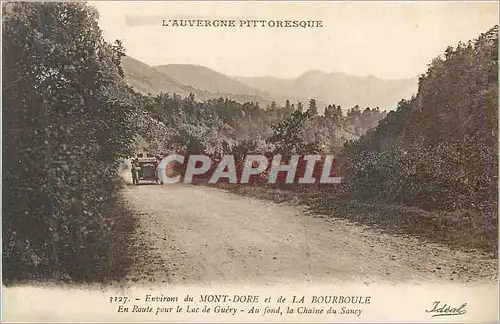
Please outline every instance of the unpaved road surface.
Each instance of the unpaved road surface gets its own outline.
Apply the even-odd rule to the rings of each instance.
[[[259,200],[230,193],[220,189],[180,184],[166,186],[150,185],[126,188],[124,194],[139,218],[139,224],[134,235],[136,264],[130,272],[129,281],[136,282],[187,284],[207,283],[261,284],[352,281],[366,283],[386,281],[394,283],[403,282],[442,281],[467,282],[473,281],[492,282],[497,279],[497,260],[490,259],[485,253],[455,251],[441,245],[426,243],[416,238],[388,235],[338,219],[321,219],[301,208]]]

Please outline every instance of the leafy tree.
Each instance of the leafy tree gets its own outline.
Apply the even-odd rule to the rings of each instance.
[[[495,196],[498,181],[498,25],[471,42],[447,48],[443,58],[437,58],[432,61],[426,73],[420,77],[418,95],[408,100],[400,101],[397,110],[390,113],[372,130],[364,134],[359,140],[347,144],[345,149],[348,196],[417,206],[430,210],[470,210],[481,213],[484,220],[496,216],[497,204]],[[362,116],[373,114],[374,110],[365,110]],[[357,110],[353,109],[348,116],[353,116]]]
[[[313,99],[310,99],[309,104],[308,110],[310,115],[313,116],[317,116],[318,114],[318,109],[316,103],[317,102]]]
[[[106,259],[111,240],[109,224],[103,217],[107,204],[117,189],[115,183],[120,159],[130,156],[135,129],[129,117],[133,114],[133,96],[123,80],[120,59],[125,54],[120,42],[113,45],[106,43],[98,26],[96,11],[82,3],[4,3],[3,5],[3,133],[3,170],[4,198],[3,203],[3,260],[4,280],[20,277],[33,277],[60,279],[65,277],[87,279],[100,271]]]
[[[312,117],[309,111],[303,112],[297,110],[293,112],[292,116],[279,124],[272,127],[274,132],[273,136],[269,140],[276,145],[276,150],[280,153],[285,155],[300,154],[315,153],[317,150],[317,145],[308,143],[304,138],[303,134],[302,134],[305,123]]]
[[[330,105],[328,105],[325,109],[324,114],[325,118],[333,118],[334,114],[335,114],[335,110],[334,106]]]
[[[299,101],[297,103],[296,110],[300,112],[303,112],[303,103]]]
[[[286,100],[285,107],[286,110],[291,110],[291,108],[290,101],[288,100]]]

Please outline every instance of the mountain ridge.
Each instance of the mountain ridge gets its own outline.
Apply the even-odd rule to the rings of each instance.
[[[307,107],[309,99],[315,99],[320,114],[328,104],[340,105],[344,111],[357,105],[362,108],[369,107],[378,107],[383,110],[394,110],[401,99],[407,99],[416,93],[418,78],[398,79],[381,79],[373,75],[363,77],[350,75],[343,72],[325,72],[318,69],[311,69],[293,78],[278,78],[270,76],[254,77],[246,77],[230,76],[219,72],[206,66],[194,64],[168,64],[151,66],[147,64],[129,56],[125,56],[122,60],[126,81],[138,91],[146,94],[150,93],[156,95],[162,92],[175,93],[181,96],[186,96],[193,92],[196,99],[203,101],[223,97],[242,103],[249,102],[258,102],[260,106],[265,107],[271,105],[273,101],[282,107],[287,99],[292,103],[300,101]]]
[[[309,70],[294,78],[277,78],[268,76],[262,77],[234,77],[238,80],[256,88],[267,89],[271,92],[285,96],[301,92],[304,97],[309,97],[321,101],[339,105],[345,110],[357,105],[361,107],[374,107],[378,106],[384,110],[394,110],[401,99],[407,99],[417,92],[418,78],[396,79],[381,79],[375,76],[370,76],[362,77],[349,75],[342,72],[332,72],[328,73],[317,70]]]
[[[157,69],[141,61],[129,56],[122,57],[122,65],[124,72],[126,82],[139,92],[145,94],[157,95],[160,93],[174,93],[183,97],[187,96],[192,93],[196,99],[201,101],[223,97],[240,102],[258,102],[262,104],[271,104],[272,101],[250,94],[234,94],[222,92],[210,92],[188,85],[182,83],[178,81]]]

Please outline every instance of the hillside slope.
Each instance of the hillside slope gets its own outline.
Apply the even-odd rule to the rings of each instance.
[[[155,66],[154,68],[180,83],[199,89],[213,93],[226,95],[231,94],[228,98],[235,98],[235,94],[239,95],[241,99],[248,98],[248,101],[256,101],[264,108],[273,101],[280,105],[284,104],[288,100],[293,103],[300,101],[306,104],[310,99],[314,99],[301,91],[295,92],[291,91],[286,93],[275,92],[273,88],[261,87],[255,87],[239,80],[236,78],[230,77],[209,68],[203,66],[186,64],[170,64],[166,65]],[[327,105],[326,101],[316,98],[319,111],[321,114]],[[236,101],[243,103],[240,99]]]
[[[272,100],[271,96],[263,91],[259,90],[234,79],[230,78],[225,75],[203,66],[186,64],[171,64],[165,65],[154,66],[154,69],[185,85],[189,85],[198,89],[214,93],[225,93],[245,95],[256,96],[262,97],[263,99]]]
[[[150,93],[155,96],[161,92],[177,93],[178,95],[185,96],[192,92],[196,95],[200,96],[202,93],[196,89],[188,87],[172,79],[144,63],[129,56],[124,56],[122,59],[122,67],[125,73],[125,80],[138,91],[145,94]]]
[[[443,58],[434,59],[425,75],[420,78],[418,95],[413,99],[400,102],[397,111],[391,113],[374,129],[346,148],[346,170],[350,196],[366,200],[390,202],[416,206],[429,210],[472,210],[479,213],[484,222],[490,222],[497,204],[496,192],[498,181],[498,25],[473,41],[446,49]]]
[[[122,57],[122,65],[125,75],[125,81],[137,91],[143,94],[149,94],[156,95],[162,92],[172,94],[174,93],[183,97],[187,97],[190,93],[194,94],[196,99],[201,101],[223,97],[242,103],[249,102],[257,102],[264,107],[273,101],[251,93],[225,92],[214,92],[208,91],[194,87],[188,84],[184,84],[172,78],[168,75],[138,60],[128,56]],[[239,90],[232,87],[230,90]]]

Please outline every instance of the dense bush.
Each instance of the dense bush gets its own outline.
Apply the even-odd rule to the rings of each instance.
[[[107,213],[116,201],[116,180],[119,160],[130,155],[134,129],[129,118],[134,108],[130,91],[123,81],[120,63],[123,50],[119,42],[113,45],[106,43],[98,26],[96,11],[82,3],[69,3],[44,2],[40,3],[3,3],[3,152],[3,208],[2,212],[3,232],[3,268],[4,280],[38,278],[58,280],[62,278],[86,279],[93,274],[82,271],[92,269],[96,273],[106,263],[112,243],[111,226]]]
[[[348,143],[344,149],[345,169],[347,180],[347,196],[362,200],[395,203],[417,206],[429,210],[475,210],[491,218],[495,213],[497,202],[496,192],[498,179],[498,25],[473,42],[461,43],[455,49],[450,47],[446,51],[444,57],[435,59],[429,66],[428,72],[420,78],[418,95],[410,100],[402,100],[396,111],[390,113],[376,128],[364,135],[357,141]]]

